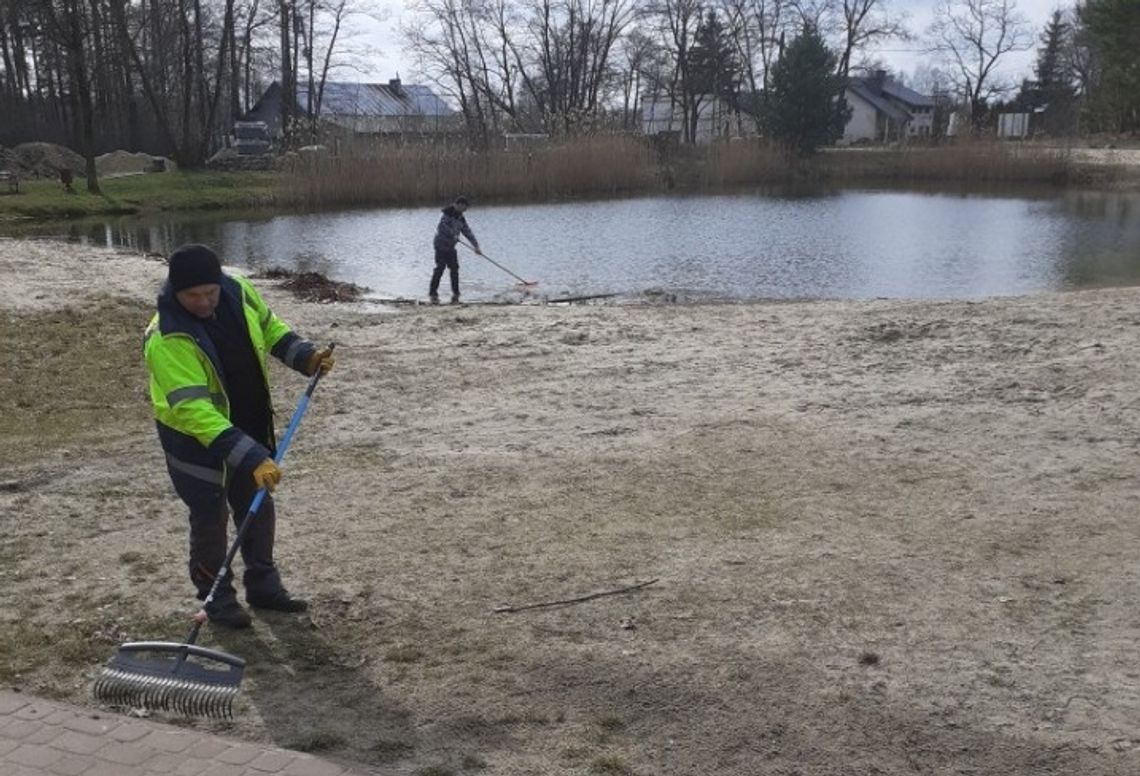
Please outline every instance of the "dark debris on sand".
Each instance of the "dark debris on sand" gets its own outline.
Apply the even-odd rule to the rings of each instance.
[[[294,295],[305,301],[326,302],[357,302],[369,289],[355,284],[335,281],[318,272],[297,272],[277,267],[257,273],[256,277],[283,280],[282,287],[292,291]]]

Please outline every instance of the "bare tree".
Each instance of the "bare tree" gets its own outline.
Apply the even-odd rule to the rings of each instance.
[[[760,106],[766,98],[770,83],[770,76],[786,35],[790,31],[793,36],[802,24],[801,15],[790,0],[720,0],[728,25],[728,31],[742,69],[743,80],[747,93],[742,99],[743,105],[752,116],[758,132],[762,125]]]
[[[100,194],[95,162],[95,123],[91,76],[87,61],[88,16],[80,6],[79,0],[57,0],[44,0],[41,7],[47,33],[61,48],[65,54],[70,94],[75,103],[79,129],[78,133],[85,162],[86,189],[93,194]]]
[[[482,64],[492,60],[487,51],[491,44],[486,38],[488,30],[494,28],[485,21],[484,8],[461,0],[421,0],[413,8],[412,18],[404,27],[404,34],[421,70],[448,96],[452,97],[459,105],[469,137],[478,145],[486,146],[492,132],[499,124],[499,107],[494,98],[500,91],[494,83],[489,82],[490,69]]]
[[[570,133],[582,117],[596,114],[612,73],[610,57],[618,40],[632,19],[632,2],[624,0],[540,0],[527,20],[536,77],[528,80],[530,93],[545,109],[550,128]]]
[[[688,143],[697,142],[693,132],[703,98],[694,87],[696,79],[691,67],[692,63],[691,52],[702,17],[703,6],[701,0],[657,0],[648,6],[648,13],[663,50],[667,55],[669,70],[669,82],[665,91],[672,106],[681,106],[682,140]]]
[[[955,88],[968,105],[975,132],[979,132],[984,121],[985,106],[990,98],[1008,91],[1013,86],[999,78],[996,69],[999,62],[1008,54],[1029,49],[1033,42],[1026,20],[1018,11],[1014,0],[941,0],[929,30],[930,50],[946,61]]]
[[[846,77],[850,69],[853,54],[876,42],[893,38],[905,39],[910,36],[903,24],[902,18],[891,13],[886,0],[842,0],[842,28],[843,42],[838,67],[839,75]]]
[[[652,70],[651,64],[656,52],[656,47],[653,41],[640,30],[634,30],[623,38],[620,44],[621,57],[620,78],[620,88],[622,103],[622,128],[628,130],[637,129],[641,108],[641,98],[642,84],[646,74]]]
[[[809,26],[819,32],[825,39],[833,37],[840,29],[838,0],[790,0],[789,4],[799,18],[796,23],[795,27],[797,31]]]
[[[480,143],[510,126],[564,133],[576,132],[588,125],[621,86],[614,51],[634,16],[634,0],[539,0],[533,3],[514,0],[419,0],[404,31],[409,47],[422,70],[460,105],[473,141]],[[538,127],[528,121],[534,114]]]

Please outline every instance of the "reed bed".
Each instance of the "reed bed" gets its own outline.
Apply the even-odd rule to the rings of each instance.
[[[873,147],[830,149],[805,160],[760,139],[735,140],[702,146],[656,146],[646,139],[625,134],[574,139],[511,150],[473,151],[456,147],[381,144],[336,155],[311,155],[299,157],[281,181],[280,203],[312,209],[447,201],[459,191],[485,201],[546,201],[578,197],[601,197],[667,191],[709,191],[746,186],[791,183],[861,184],[1056,185],[1116,183],[1128,176],[1122,167],[1091,166],[1077,161],[1069,150],[1019,143],[966,141],[937,147],[915,146],[896,148]]]
[[[344,207],[448,200],[459,192],[481,199],[538,201],[580,196],[611,196],[650,190],[656,187],[657,168],[651,147],[629,136],[603,136],[549,144],[516,150],[477,152],[450,147],[403,145],[379,145],[360,155],[315,155],[299,158],[283,181],[282,200],[308,207]]]
[[[1045,184],[1062,185],[1073,180],[1076,170],[1071,154],[1067,149],[1003,142],[966,141],[937,147],[913,146],[895,149],[861,148],[835,150],[819,155],[814,164],[818,176],[837,183],[877,181],[904,182],[946,182],[976,184]]]

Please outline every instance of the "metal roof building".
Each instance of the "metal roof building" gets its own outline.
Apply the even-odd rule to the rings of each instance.
[[[430,135],[463,131],[462,117],[426,85],[404,85],[399,79],[392,79],[386,83],[326,82],[322,91],[313,95],[313,100],[320,99],[319,117],[322,122],[333,125],[354,134],[375,135]],[[274,82],[243,119],[247,121],[265,121],[276,135],[280,133],[282,91],[279,83]],[[300,115],[308,112],[310,98],[308,83],[297,85],[295,104]]]

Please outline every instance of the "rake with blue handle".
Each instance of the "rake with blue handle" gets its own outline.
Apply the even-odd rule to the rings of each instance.
[[[143,641],[122,643],[93,687],[96,699],[107,704],[174,711],[190,716],[232,718],[232,704],[240,687],[246,663],[244,659],[216,650],[195,645],[202,627],[207,620],[206,606],[212,603],[248,530],[266,495],[266,488],[261,488],[256,493],[199,612],[194,617],[194,624],[184,642]],[[274,462],[280,464],[322,375],[322,369],[318,366],[298,404],[277,449]]]

